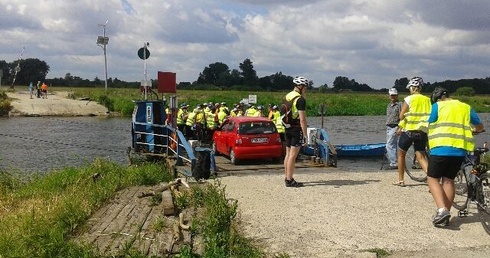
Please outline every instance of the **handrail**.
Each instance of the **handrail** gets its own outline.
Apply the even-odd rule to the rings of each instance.
[[[184,166],[184,161],[190,164],[190,171],[196,166],[196,158],[193,149],[185,138],[181,131],[168,125],[153,124],[149,123],[133,122],[134,134],[147,135],[152,136],[156,138],[160,137],[164,139],[162,144],[143,142],[138,142],[135,144],[140,145],[156,147],[160,147],[166,151],[167,156],[175,156],[177,160],[176,166]],[[137,127],[135,125],[143,125],[147,127],[151,127],[151,129],[158,128],[164,129],[159,134],[155,133],[147,132],[149,128],[145,128],[144,131],[136,130]],[[180,173],[186,176],[191,176],[191,172],[185,170],[181,171],[177,170],[174,173]],[[175,149],[171,148],[176,145]],[[174,139],[174,135],[176,135],[176,139]],[[173,175],[177,178],[177,174]],[[156,153],[159,154],[165,154],[163,153]]]

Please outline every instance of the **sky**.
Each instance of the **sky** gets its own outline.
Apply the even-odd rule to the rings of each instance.
[[[258,76],[263,77],[280,72],[289,76],[305,76],[317,86],[326,84],[331,87],[336,76],[344,76],[377,89],[392,87],[397,78],[420,76],[427,82],[490,77],[490,0],[398,0],[394,1],[378,0],[142,0],[0,0],[0,59],[10,63],[18,59],[24,47],[22,58],[36,58],[46,62],[51,68],[46,78],[64,77],[66,73],[86,79],[105,79],[103,48],[96,44],[97,37],[102,35],[104,30],[109,40],[107,48],[108,77],[128,81],[142,81],[145,77],[145,66],[148,79],[156,79],[158,71],[177,73],[177,82],[194,82],[205,67],[217,62],[225,63],[231,69],[239,69],[239,65],[247,58],[251,60]],[[150,56],[146,62],[139,58],[136,52],[147,43]]]

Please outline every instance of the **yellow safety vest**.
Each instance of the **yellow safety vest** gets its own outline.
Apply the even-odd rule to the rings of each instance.
[[[409,112],[405,113],[405,120],[400,121],[399,125],[403,128],[408,131],[418,130],[422,131],[427,132],[428,123],[428,119],[430,115],[431,105],[430,98],[420,94],[415,94],[412,96],[412,100]]]
[[[177,115],[177,119],[176,123],[179,125],[185,124],[187,122],[184,120],[184,116],[186,116],[188,112],[183,110],[184,109],[179,109]]]
[[[289,102],[294,99],[293,104],[292,102],[291,110],[292,118],[296,120],[298,119],[299,115],[298,108],[297,110],[296,103],[297,101],[301,95],[299,92],[292,90],[294,91],[289,92],[285,97],[286,101]]]
[[[220,125],[227,116],[227,114],[224,109],[220,109],[220,111],[218,113],[218,123],[219,121]]]
[[[473,151],[475,147],[475,144],[471,129],[470,120],[470,112],[471,108],[469,105],[456,100],[437,101],[438,111],[438,120],[435,122],[430,124],[428,134],[430,148],[445,146],[449,147],[453,147],[469,151]]]
[[[196,112],[196,116],[195,121],[196,123],[200,123],[204,124],[205,120],[205,112],[202,110],[200,110]]]
[[[273,120],[276,126],[278,132],[281,133],[285,133],[285,128],[282,122],[281,116],[279,111],[275,111],[273,114]]]
[[[191,112],[190,112],[187,119],[186,124],[187,125],[192,127],[194,125],[196,116],[196,112],[195,110]]]
[[[211,129],[214,129],[215,123],[215,114],[212,113],[210,109],[209,112],[206,112],[206,119],[207,127]]]

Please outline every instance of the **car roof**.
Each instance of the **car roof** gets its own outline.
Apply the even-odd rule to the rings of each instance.
[[[241,116],[237,117],[233,117],[229,118],[229,121],[234,121],[239,123],[244,122],[272,122],[271,120],[265,117],[256,117],[244,116]]]

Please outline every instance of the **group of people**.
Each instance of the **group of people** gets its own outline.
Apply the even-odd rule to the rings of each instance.
[[[284,139],[285,128],[280,121],[280,115],[277,104],[269,104],[267,115],[262,105],[250,105],[242,102],[233,105],[234,107],[230,110],[227,105],[226,102],[216,103],[209,102],[209,103],[198,104],[194,109],[190,110],[188,104],[184,103],[181,104],[175,116],[178,129],[183,133],[187,140],[199,140],[205,142],[211,142],[213,134],[227,118],[240,116],[263,117],[267,117],[274,122],[281,137],[281,139]],[[167,123],[170,123],[171,116],[167,116]],[[165,113],[169,114],[171,113],[168,108]]]
[[[44,81],[41,85],[41,81],[38,81],[34,89],[34,86],[32,82],[30,82],[29,87],[30,94],[30,98],[33,99],[34,94],[37,98],[39,98],[47,99],[47,91],[48,87],[46,83]],[[36,91],[36,92],[34,91],[35,89]]]
[[[405,159],[407,150],[413,145],[418,163],[427,174],[427,184],[437,207],[436,213],[432,218],[433,225],[437,227],[443,227],[449,224],[451,206],[455,196],[454,180],[464,160],[465,155],[475,148],[473,133],[480,132],[485,128],[474,110],[467,104],[451,98],[446,88],[437,87],[433,92],[430,98],[421,94],[424,83],[422,77],[413,77],[406,87],[410,91],[410,95],[404,98],[402,102],[398,101],[398,91],[394,88],[389,90],[391,102],[387,105],[386,128],[386,141],[387,157],[389,161],[389,169],[398,169],[398,179],[392,185],[405,187],[404,177]],[[427,160],[426,149],[431,150]]]

